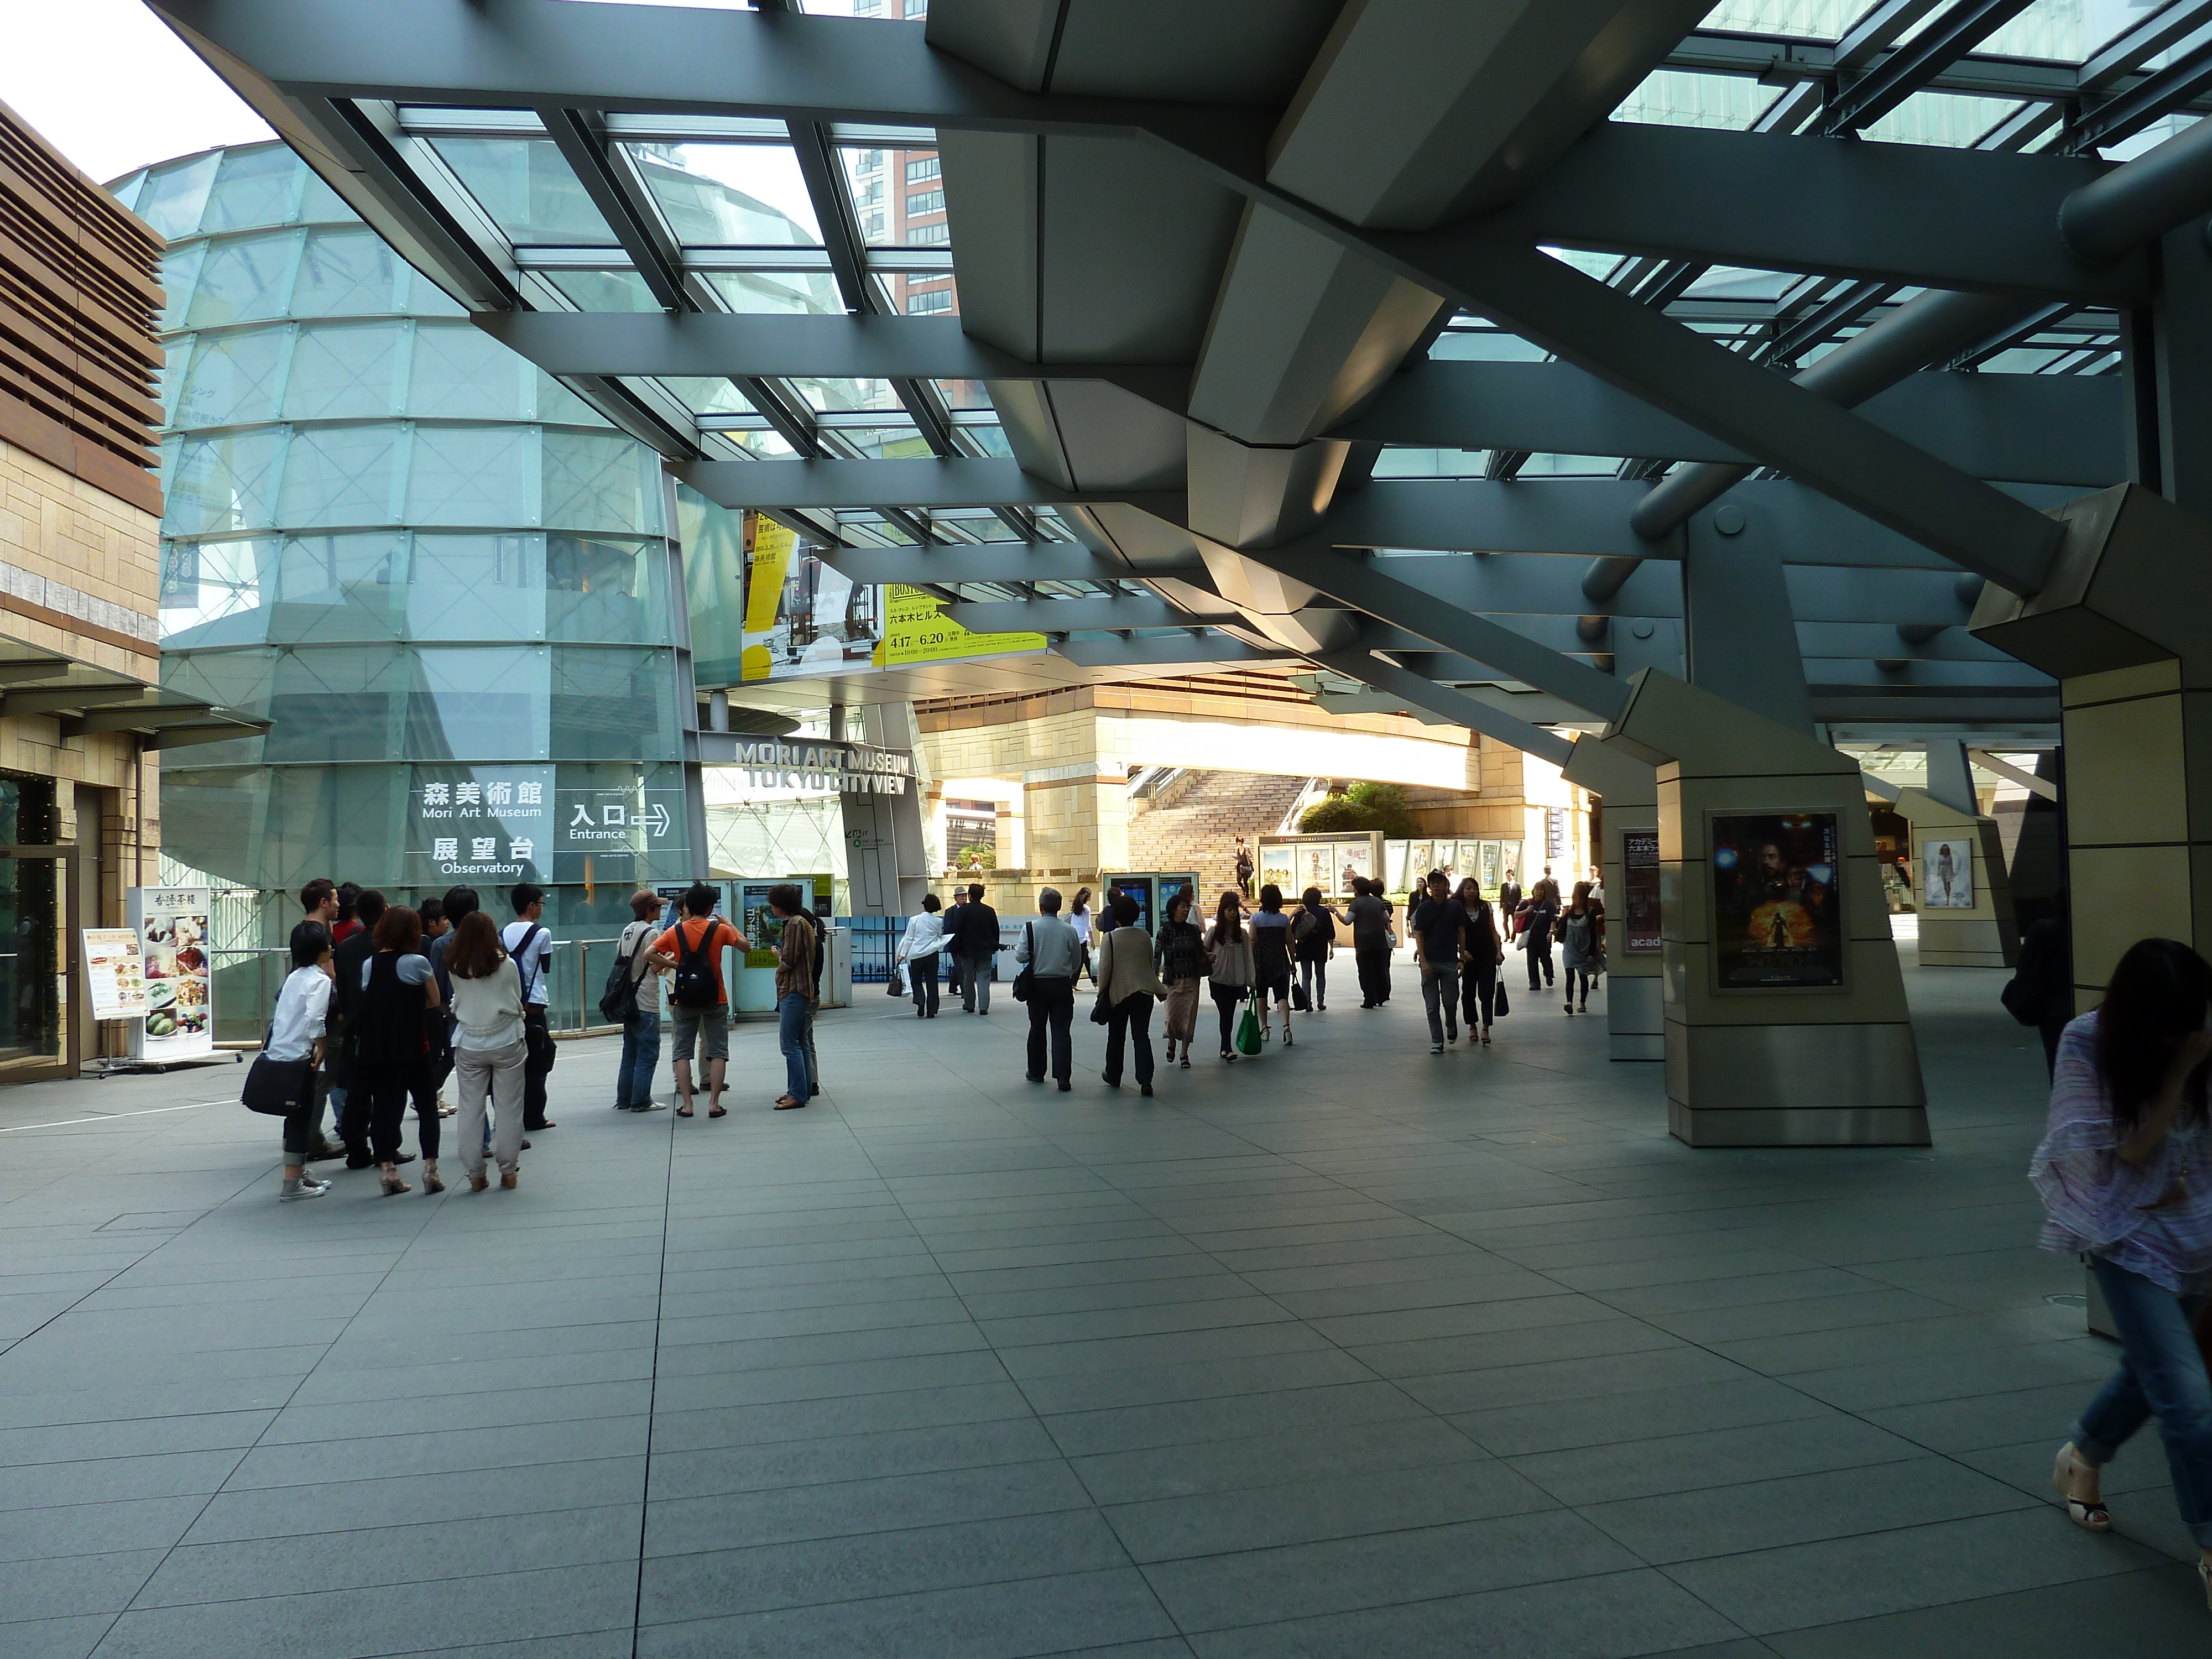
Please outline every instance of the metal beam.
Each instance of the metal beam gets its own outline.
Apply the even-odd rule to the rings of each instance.
[[[1030,363],[965,333],[958,319],[873,315],[479,312],[471,319],[494,337],[555,375],[787,377],[1106,380],[1179,414],[1186,399],[1191,368],[1186,364]]]
[[[1233,665],[1303,660],[1295,652],[1260,648],[1226,634],[1209,630],[1155,635],[1104,635],[1058,641],[1051,647],[1054,653],[1080,667],[1102,670],[1146,666],[1186,667],[1212,664]]]
[[[1329,437],[1429,447],[1530,451],[1580,455],[1629,456],[1748,465],[1743,453],[1567,363],[1430,360],[1395,374],[1358,416],[1331,431]],[[1860,411],[1867,419],[1980,478],[2102,486],[2125,478],[2124,389],[2118,376],[1929,374],[1918,374],[1868,400]]]
[[[1028,631],[1054,633],[1125,630],[1191,626],[1200,619],[1154,597],[1122,595],[1115,597],[1070,598],[1050,597],[1021,600],[963,601],[945,605],[942,612],[948,620],[974,631],[989,633]],[[1224,604],[1218,615],[1233,619],[1240,614]]]
[[[588,112],[555,106],[540,108],[539,114],[547,131],[592,203],[608,223],[658,304],[672,312],[687,309],[689,302],[684,290],[682,250],[628,171],[627,163],[611,152],[602,125]]]
[[[2021,787],[2042,799],[2056,801],[2060,794],[2057,783],[2020,768],[1981,749],[1969,749],[1967,754],[1972,763]]]
[[[1488,704],[1466,692],[1437,684],[1361,648],[1319,654],[1309,659],[1334,672],[1363,682],[1407,703],[1556,764],[1563,766],[1573,750],[1571,741]]]
[[[1990,33],[2026,8],[2030,0],[1957,0],[1868,70],[1848,82],[1832,100],[1824,125],[1830,133],[1856,132],[1879,121],[1965,56]]]
[[[1029,474],[1014,460],[961,457],[945,459],[793,460],[672,463],[674,475],[724,507],[846,508],[950,507],[1006,504],[1049,505],[1118,502],[1133,505],[1179,523],[1184,509],[1181,493],[1066,489]]]
[[[1203,576],[1204,565],[1195,559],[1174,565],[1135,567],[1119,558],[1102,555],[1079,543],[1046,541],[941,544],[906,548],[837,548],[823,550],[817,556],[848,580],[863,584],[937,584],[1139,580],[1154,576]]]

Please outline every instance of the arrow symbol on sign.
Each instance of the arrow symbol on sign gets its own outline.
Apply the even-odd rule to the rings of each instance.
[[[665,803],[655,802],[648,811],[640,814],[640,821],[648,825],[652,835],[660,836],[665,834],[672,821]]]

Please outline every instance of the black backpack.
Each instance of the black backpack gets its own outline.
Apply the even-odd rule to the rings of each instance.
[[[716,1006],[720,1000],[718,982],[706,944],[716,935],[715,927],[711,918],[697,947],[694,947],[682,923],[678,923],[679,953],[671,991],[671,999],[677,1006],[701,1010]]]
[[[629,953],[618,955],[607,976],[598,1006],[607,1023],[627,1024],[637,1010],[638,978],[635,967],[638,955],[647,948],[651,936],[649,929]]]

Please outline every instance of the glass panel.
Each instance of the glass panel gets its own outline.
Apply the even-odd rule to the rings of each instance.
[[[950,271],[908,272],[878,270],[872,275],[890,310],[909,315],[954,316],[959,313],[958,288]]]
[[[1983,135],[2021,106],[2013,100],[1924,91],[1915,93],[1890,114],[1864,130],[1863,137],[1869,139],[1958,148],[1971,147]]]
[[[301,430],[295,434],[286,459],[278,521],[287,526],[378,525],[394,520],[392,495],[393,453],[398,430],[381,425]]]
[[[173,423],[187,428],[239,424],[275,418],[281,389],[278,380],[288,341],[288,331],[278,327],[199,338]]]
[[[307,328],[300,332],[285,396],[284,412],[289,418],[303,419],[387,416],[396,411],[394,375],[402,331],[395,323],[362,326]]]
[[[730,431],[721,434],[729,441],[755,457],[762,459],[790,459],[799,454],[797,449],[780,434],[771,430],[760,431]]]
[[[980,380],[939,380],[933,383],[948,409],[956,412],[971,410],[994,410],[994,407],[984,383]]]
[[[2085,20],[2083,0],[2034,0],[2021,15],[1991,32],[1974,49],[1979,52],[2079,63],[2090,49],[2087,37],[2092,31],[2107,39],[2123,27],[2149,9],[2140,0],[2124,7],[2091,2]]]
[[[259,527],[271,522],[268,492],[284,436],[280,430],[266,429],[183,441],[167,488],[164,527],[173,534],[216,533]]]
[[[408,413],[422,416],[512,420],[527,417],[531,411],[525,406],[536,372],[530,363],[471,324],[453,325],[426,325],[417,326],[409,381]]]
[[[518,527],[538,522],[538,429],[534,427],[416,428],[407,490],[406,520],[417,526],[477,526]]]
[[[64,860],[51,859],[0,860],[0,1068],[55,1062],[60,1057],[60,950],[64,919],[59,902]],[[0,840],[11,844],[53,845],[58,833],[54,785],[50,780],[0,775]]]
[[[275,725],[264,739],[264,758],[270,762],[386,761],[403,753],[400,728],[413,666],[409,654],[384,646],[348,647],[324,646],[279,651],[268,665],[270,679],[264,713]]]
[[[180,327],[191,300],[198,276],[209,247],[205,242],[195,242],[183,248],[172,248],[161,258],[160,279],[166,298],[159,328],[165,332]]]
[[[142,168],[111,183],[107,187],[109,192],[118,203],[127,210],[133,210],[137,193],[143,185],[146,176],[146,170]]]
[[[265,631],[272,642],[389,640],[398,637],[404,597],[406,538],[397,532],[288,538],[277,552],[273,585],[277,599]]]
[[[662,309],[642,277],[632,270],[547,273],[547,280],[583,312],[650,312]]]
[[[616,244],[617,239],[550,139],[455,137],[434,138],[431,143],[502,232],[517,245]]]
[[[289,149],[281,143],[223,151],[221,169],[202,220],[202,229],[210,232],[282,225],[293,222],[303,166]]]
[[[684,246],[821,246],[819,223],[793,149],[788,144],[694,144],[627,146],[678,240]]]
[[[1745,131],[1781,95],[1777,89],[1746,77],[1662,70],[1650,74],[1613,112],[1612,118],[1626,122]]]
[[[935,453],[910,422],[902,425],[859,428],[838,428],[826,434],[838,451],[857,459],[927,459]]]
[[[739,313],[785,313],[839,314],[846,311],[832,276],[820,272],[715,272],[707,277],[727,310]]]
[[[217,325],[280,316],[286,313],[291,280],[301,233],[283,231],[264,235],[246,237],[212,245],[203,267],[187,318],[191,327]]]
[[[298,217],[301,223],[359,223],[359,216],[313,168],[307,168],[302,198]]]
[[[672,644],[664,544],[554,535],[547,538],[545,558],[546,632],[555,641]]]
[[[934,148],[842,147],[836,151],[848,185],[864,242],[870,246],[932,246],[946,243],[949,236],[939,155]]]
[[[1840,39],[1849,26],[1868,9],[1872,0],[1722,0],[1705,16],[1700,27],[1709,29],[1741,31],[1832,41]]]
[[[663,376],[660,382],[695,414],[752,414],[753,406],[728,379],[720,377],[689,377]]]
[[[994,424],[965,424],[956,428],[956,435],[969,453],[988,457],[1012,459],[1012,453],[1002,425]]]
[[[514,640],[538,641],[544,637],[544,538],[535,535],[416,535],[414,540],[407,630],[416,639]]]
[[[540,371],[535,381],[536,417],[543,422],[606,428],[611,423],[561,383]]]
[[[818,412],[835,412],[850,410],[903,410],[888,380],[793,378],[788,383],[804,398],[808,406]]]
[[[548,430],[544,435],[544,525],[553,530],[658,532],[660,529],[660,473],[657,458],[627,437]]]
[[[411,758],[540,759],[548,757],[545,683],[549,660],[546,647],[447,647],[415,654],[414,684],[409,696],[404,753]]]
[[[550,716],[551,750],[562,759],[635,760],[640,754],[670,753],[677,741],[672,653],[665,651],[604,649],[563,647],[553,650]]]
[[[261,568],[273,559],[276,544],[267,540],[165,543],[163,549],[159,620],[165,642],[182,633],[227,617],[251,613],[261,606]]]
[[[170,240],[194,234],[198,228],[210,191],[216,177],[221,156],[219,153],[210,154],[149,173],[135,211],[160,235]]]
[[[374,232],[361,229],[348,231],[312,231],[308,234],[292,302],[292,313],[304,318],[390,313],[398,308],[394,286],[401,266],[395,253]]]
[[[848,16],[895,21],[927,21],[928,0],[803,0],[802,10],[810,15]]]

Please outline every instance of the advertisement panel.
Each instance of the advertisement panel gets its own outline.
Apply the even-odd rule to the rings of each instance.
[[[1712,929],[1715,991],[1838,988],[1844,984],[1844,931],[1838,890],[1841,864],[1838,813],[1824,811],[1711,814],[1707,822],[1711,873]]]
[[[1297,888],[1294,843],[1263,844],[1259,850],[1259,869],[1255,891],[1271,882],[1288,894]]]
[[[800,545],[791,529],[757,512],[744,514],[744,601],[739,677],[746,684],[873,660],[882,640],[880,589],[852,582]]]
[[[1972,842],[1964,838],[1923,840],[1920,845],[1922,894],[1922,909],[1971,909],[1974,904]]]
[[[1373,843],[1370,838],[1363,838],[1358,841],[1336,843],[1335,861],[1338,878],[1334,891],[1340,895],[1349,895],[1354,878],[1371,878],[1373,874]]]
[[[148,1011],[138,933],[134,927],[81,929],[88,993],[94,1020],[141,1019]]]
[[[884,636],[871,657],[875,666],[891,667],[977,657],[1042,651],[1048,644],[1042,633],[976,633],[942,616],[940,600],[918,587],[895,584],[883,589]]]
[[[213,1053],[210,967],[207,952],[212,909],[212,890],[203,888],[135,888],[127,890],[127,915],[141,954],[146,1018],[132,1029],[131,1056],[162,1063]]]
[[[1656,955],[1662,952],[1659,838],[1657,829],[1631,829],[1623,832],[1625,951],[1631,955]]]

